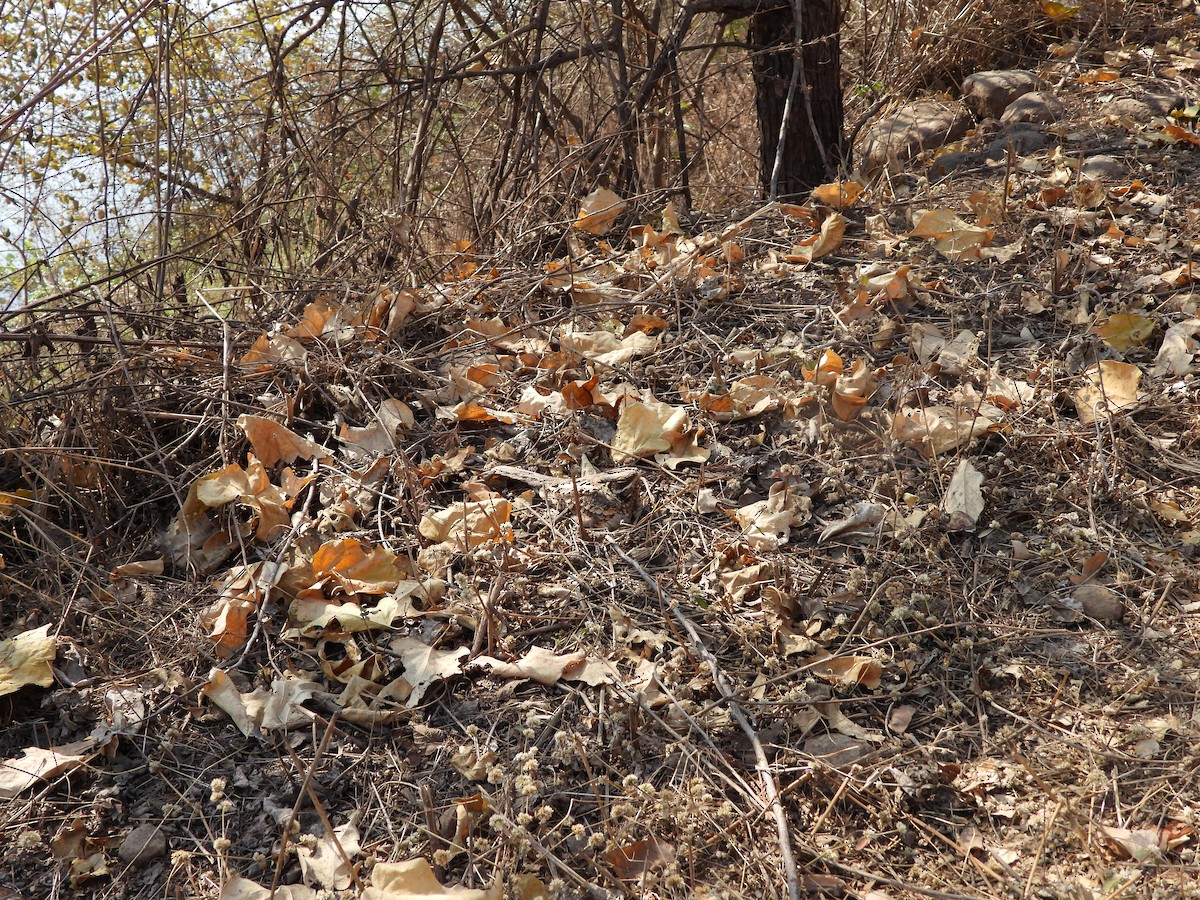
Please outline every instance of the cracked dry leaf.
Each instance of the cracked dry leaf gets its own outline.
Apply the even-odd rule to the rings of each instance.
[[[574,227],[593,235],[602,236],[611,230],[616,221],[628,206],[627,202],[614,192],[606,188],[596,188],[585,197],[581,204]]]
[[[1103,418],[1111,418],[1136,407],[1142,398],[1138,388],[1143,373],[1135,366],[1127,363],[1105,360],[1088,368],[1082,375],[1084,383],[1075,393],[1074,400],[1080,421],[1083,425],[1091,425]]]
[[[376,864],[371,871],[370,884],[361,894],[361,900],[431,900],[448,897],[458,900],[504,900],[504,886],[498,882],[488,889],[471,889],[459,887],[445,888],[436,878],[429,863],[423,858],[415,858],[404,862]]]
[[[12,693],[28,685],[47,687],[54,683],[52,664],[56,656],[57,638],[49,635],[50,623],[38,628],[25,631],[0,642],[0,696]]]
[[[404,666],[404,678],[412,690],[406,701],[408,707],[416,706],[430,687],[443,680],[461,674],[464,663],[471,650],[467,647],[445,650],[435,648],[410,637],[400,637],[390,643],[391,650],[398,655]]]

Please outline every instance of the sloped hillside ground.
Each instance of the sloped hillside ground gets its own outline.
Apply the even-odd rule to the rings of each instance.
[[[269,330],[199,323],[177,342],[32,348],[20,366],[59,366],[57,390],[5,399],[3,553],[3,886],[11,897],[290,897],[534,896],[1179,897],[1197,893],[1200,451],[1195,252],[1200,243],[1197,31],[1182,18],[1139,46],[1102,52],[1061,47],[1040,73],[1066,108],[1040,148],[984,158],[990,125],[964,137],[952,162],[917,156],[861,191],[856,182],[821,189],[810,203],[703,217],[593,194],[560,257],[530,265],[466,257],[443,284],[299,297],[293,319]],[[1173,118],[1144,98],[1177,96]]]

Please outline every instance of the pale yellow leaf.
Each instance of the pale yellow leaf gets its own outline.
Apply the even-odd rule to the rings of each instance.
[[[37,628],[23,632],[0,642],[0,696],[14,692],[28,685],[47,687],[54,683],[52,665],[56,654],[57,638],[49,634],[50,623]]]
[[[588,194],[582,202],[574,227],[591,234],[599,236],[607,233],[627,207],[627,203],[613,191],[605,188],[597,188]]]

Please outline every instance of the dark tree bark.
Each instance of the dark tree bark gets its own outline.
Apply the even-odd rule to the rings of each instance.
[[[764,193],[782,200],[801,196],[833,175],[842,157],[843,108],[840,75],[840,5],[838,0],[798,0],[801,24],[802,63],[788,107],[789,86],[793,81],[796,35],[793,3],[773,3],[752,17],[749,31],[756,91],[756,107],[761,136],[760,167]],[[783,138],[783,153],[779,155],[781,133]],[[778,175],[772,192],[773,175]],[[777,155],[781,164],[776,172]]]

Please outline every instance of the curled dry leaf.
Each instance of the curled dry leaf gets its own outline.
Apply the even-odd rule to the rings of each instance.
[[[824,220],[818,233],[794,246],[785,258],[790,262],[810,263],[837,250],[842,244],[847,221],[840,213],[832,212]]]

